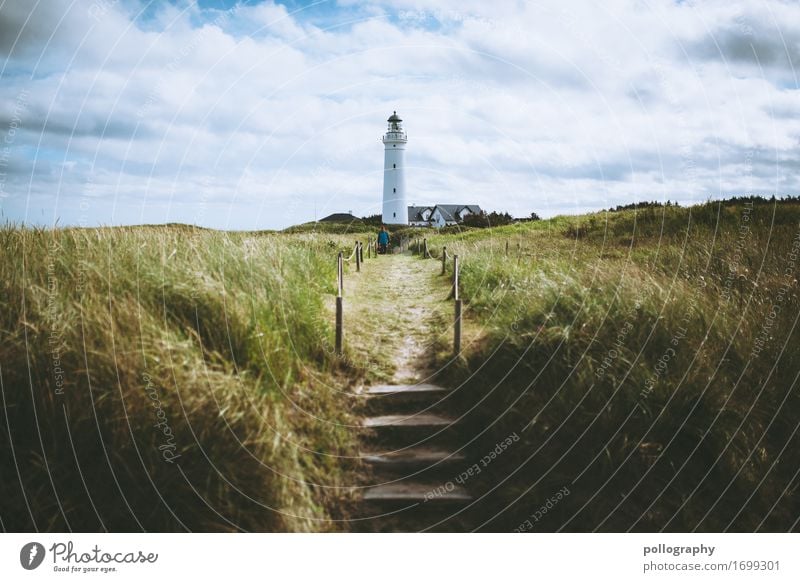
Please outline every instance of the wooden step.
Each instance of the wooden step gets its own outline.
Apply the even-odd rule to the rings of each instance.
[[[449,463],[455,463],[466,460],[464,455],[459,452],[454,452],[444,449],[429,447],[414,447],[400,450],[380,451],[369,451],[361,454],[360,458],[365,462],[374,466],[379,467],[388,465],[392,466],[415,467]]]
[[[359,519],[353,522],[353,530],[365,532],[395,532],[440,531],[460,532],[468,531],[468,526],[462,519],[472,498],[464,488],[451,481],[433,480],[406,480],[387,483],[362,489],[358,513]]]
[[[407,415],[401,414],[376,416],[365,418],[362,423],[364,427],[377,429],[384,428],[413,428],[444,427],[451,426],[455,422],[454,418],[430,413],[420,413]]]
[[[459,452],[454,452],[450,449],[422,446],[416,446],[408,448],[395,450],[374,450],[365,452],[360,455],[360,459],[372,468],[372,475],[375,481],[396,478],[423,476],[428,479],[440,476],[447,478],[451,478],[460,472],[466,463],[465,456]]]
[[[365,502],[394,504],[401,503],[447,504],[452,503],[462,503],[470,501],[472,498],[464,488],[451,482],[437,483],[428,483],[412,481],[402,482],[383,484],[368,488],[363,493],[362,498]]]
[[[363,393],[371,396],[376,395],[389,395],[415,393],[444,393],[448,391],[445,387],[424,383],[423,384],[405,385],[373,385],[366,388]]]
[[[368,387],[362,392],[366,405],[365,409],[368,414],[415,412],[424,410],[431,411],[436,408],[439,403],[446,401],[449,390],[445,388],[431,384],[418,384],[414,385],[376,385]]]
[[[367,417],[361,422],[365,432],[361,437],[365,443],[373,443],[372,448],[379,448],[395,450],[418,445],[446,447],[452,446],[456,436],[454,417],[425,412],[416,414],[396,414]]]

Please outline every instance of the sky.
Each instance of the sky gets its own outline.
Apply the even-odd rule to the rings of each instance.
[[[741,194],[792,195],[800,194],[800,83],[800,2],[771,0],[678,2],[665,0],[548,1],[422,0],[279,2],[274,1],[0,0],[0,217],[4,223],[84,226],[179,222],[230,230],[275,229],[348,210],[359,216],[380,213],[383,172],[382,136],[388,116],[396,109],[408,133],[406,177],[409,204],[464,203],[523,217],[535,212],[543,217],[593,211],[642,200],[677,201],[684,205]]]

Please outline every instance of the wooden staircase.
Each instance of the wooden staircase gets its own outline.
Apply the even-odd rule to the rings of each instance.
[[[360,457],[366,469],[360,488],[359,500],[353,525],[354,531],[464,531],[462,511],[472,499],[467,489],[458,483],[457,478],[469,464],[459,446],[458,421],[446,413],[448,389],[431,384],[410,385],[379,385],[368,387],[362,394],[365,416],[362,422]]]

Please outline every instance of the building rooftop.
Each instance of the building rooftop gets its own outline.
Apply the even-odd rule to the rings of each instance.
[[[423,211],[428,210],[432,213],[435,209],[439,210],[442,216],[446,221],[455,222],[459,222],[458,213],[462,210],[466,208],[473,214],[478,214],[482,211],[479,205],[449,204],[435,204],[437,205],[411,206],[408,207],[408,222],[428,222],[423,216]]]
[[[481,209],[479,205],[448,204],[438,204],[434,207],[439,210],[443,218],[447,221],[458,221],[457,214],[465,208],[469,209],[471,213],[480,213]]]
[[[423,210],[430,210],[434,207],[430,206],[408,206],[408,222],[418,222],[426,220],[422,216]]]

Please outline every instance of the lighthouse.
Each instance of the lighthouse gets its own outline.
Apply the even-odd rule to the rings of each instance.
[[[385,150],[382,219],[385,224],[408,224],[408,213],[405,188],[404,163],[404,155],[407,137],[402,127],[402,121],[395,111],[388,119],[388,126],[386,134],[382,138]]]

